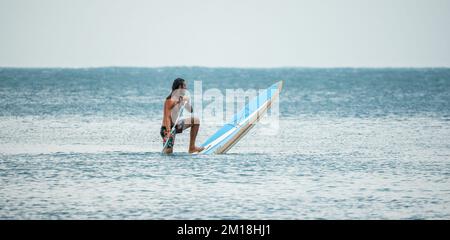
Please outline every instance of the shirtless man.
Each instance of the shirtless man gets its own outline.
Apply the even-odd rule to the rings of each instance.
[[[160,134],[163,139],[163,145],[165,145],[167,140],[168,142],[166,147],[163,152],[169,154],[173,152],[173,148],[175,141],[175,134],[182,133],[186,128],[191,128],[190,132],[190,136],[189,153],[194,153],[202,151],[205,148],[195,146],[195,142],[200,125],[198,117],[191,117],[182,119],[175,123],[182,106],[186,101],[185,108],[186,110],[192,113],[193,109],[189,103],[189,99],[187,96],[183,96],[187,88],[185,80],[180,78],[176,78],[173,83],[171,93],[165,100],[163,114],[163,119]],[[169,133],[174,125],[176,130],[174,134]]]

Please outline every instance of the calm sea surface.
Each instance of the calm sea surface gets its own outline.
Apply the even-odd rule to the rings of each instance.
[[[0,219],[450,219],[450,69],[325,69],[291,68],[268,69],[202,68],[174,68],[25,69],[0,68]],[[285,81],[279,104],[280,115],[278,133],[266,134],[264,126],[258,125],[226,155],[190,155],[186,153],[189,141],[187,133],[178,136],[174,156],[160,155],[162,144],[159,134],[163,100],[168,95],[173,78],[184,77],[192,90],[194,80],[202,80],[203,91],[211,88],[224,89],[263,89],[280,80]],[[206,122],[201,125],[198,142],[202,142],[219,127]]]

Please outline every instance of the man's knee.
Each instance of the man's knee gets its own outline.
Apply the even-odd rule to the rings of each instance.
[[[191,120],[191,124],[196,125],[200,125],[200,119],[197,117],[192,117]]]
[[[166,148],[164,151],[164,153],[169,154],[173,153],[173,148]]]

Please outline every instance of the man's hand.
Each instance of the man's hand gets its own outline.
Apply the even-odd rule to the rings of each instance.
[[[189,96],[180,96],[179,99],[178,103],[189,102]]]

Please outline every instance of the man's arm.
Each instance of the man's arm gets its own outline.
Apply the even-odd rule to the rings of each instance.
[[[190,98],[188,96],[184,96],[183,99],[185,101],[186,101],[185,109],[191,113],[193,113],[193,108],[190,103]]]
[[[170,99],[168,100],[166,100],[164,106],[163,123],[166,128],[166,136],[169,136],[169,134],[171,130],[171,111],[174,105],[174,101]]]

